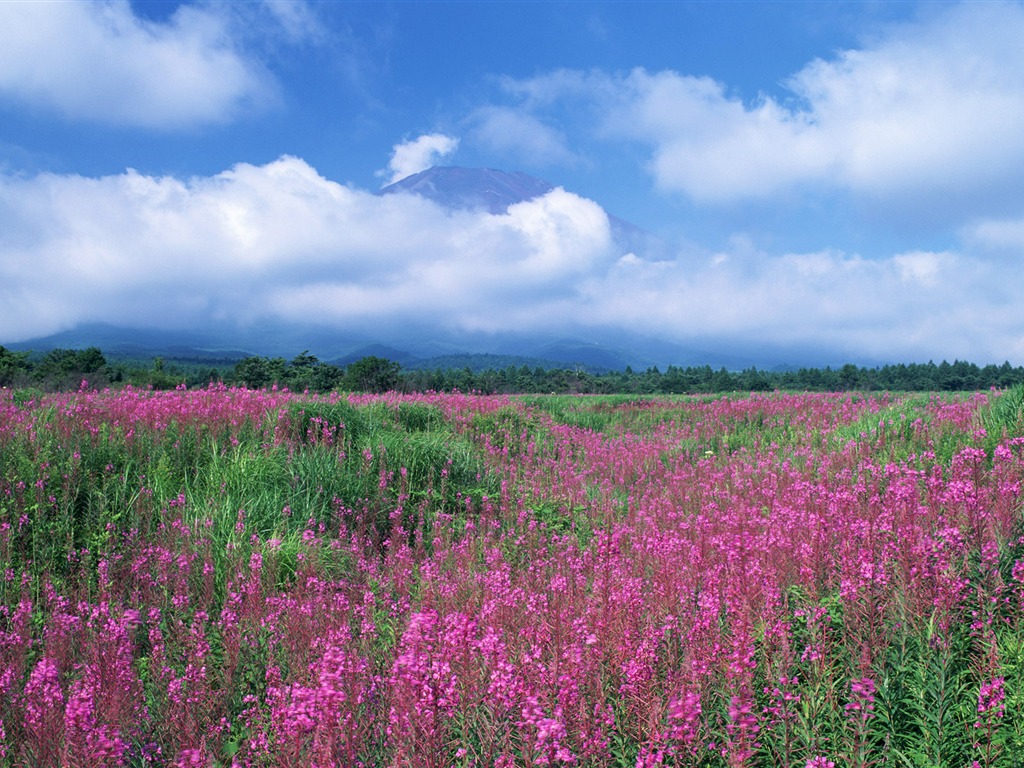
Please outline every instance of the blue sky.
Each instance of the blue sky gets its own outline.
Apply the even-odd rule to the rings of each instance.
[[[95,322],[170,328],[314,319],[339,329],[436,325],[442,329],[488,333],[539,329],[594,339],[620,328],[691,345],[736,342],[821,350],[857,362],[944,359],[1024,363],[1024,34],[1024,4],[1009,2],[701,2],[697,3],[471,2],[13,2],[0,3],[0,344]],[[373,196],[387,181],[435,163],[525,171],[563,188],[502,215],[446,212],[418,198]],[[620,252],[609,237],[608,212],[656,233],[668,246],[655,253]]]

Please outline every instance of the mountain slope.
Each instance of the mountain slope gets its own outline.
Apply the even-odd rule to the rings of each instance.
[[[538,197],[552,191],[555,187],[546,181],[518,172],[508,172],[492,169],[477,169],[457,167],[434,167],[404,178],[379,190],[378,195],[384,195],[405,192],[419,195],[450,209],[485,209],[494,214],[505,213],[511,205]]]
[[[485,210],[493,214],[505,214],[510,206],[539,197],[555,189],[551,183],[524,173],[484,168],[468,168],[453,166],[435,166],[397,181],[379,190],[377,195],[387,195],[400,193],[415,194],[432,201],[450,210]],[[649,232],[607,212],[613,241],[620,252],[659,253],[665,251],[666,245]]]

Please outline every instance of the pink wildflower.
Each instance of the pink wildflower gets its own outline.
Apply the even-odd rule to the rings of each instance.
[[[978,718],[974,724],[975,728],[982,728],[982,718],[1001,718],[1005,712],[1005,681],[1003,677],[995,677],[991,681],[982,683],[979,690],[977,708]]]
[[[851,681],[851,701],[845,705],[846,712],[855,717],[859,713],[860,718],[864,723],[873,716],[875,685],[871,678],[862,678]]]

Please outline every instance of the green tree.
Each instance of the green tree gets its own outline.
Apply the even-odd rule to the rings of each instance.
[[[860,387],[860,372],[856,365],[849,363],[845,363],[840,369],[838,373],[838,379],[840,388],[845,391],[853,390]]]
[[[0,345],[0,385],[5,386],[12,384],[25,375],[31,370],[31,366],[27,359],[29,354],[26,352],[15,353]]]
[[[81,376],[100,374],[106,367],[106,360],[98,347],[89,347],[83,350],[57,348],[49,351],[35,368],[34,373],[35,377],[53,387],[60,388],[77,386]]]
[[[730,372],[723,366],[713,374],[711,384],[711,390],[716,393],[727,392],[736,390],[735,380]]]
[[[276,358],[270,359],[258,356],[253,356],[241,360],[235,365],[232,378],[236,382],[251,388],[262,388],[283,381],[285,377],[285,362],[283,358]]]
[[[91,346],[76,353],[75,366],[75,370],[82,373],[96,373],[106,366],[106,360],[99,347]]]
[[[300,369],[306,369],[314,367],[318,365],[320,361],[315,355],[311,355],[308,350],[305,350],[293,359],[290,364],[293,368]]]
[[[349,365],[345,377],[346,386],[354,391],[375,392],[384,392],[396,389],[399,385],[401,368],[398,363],[382,358],[374,356],[368,356],[360,359]]]

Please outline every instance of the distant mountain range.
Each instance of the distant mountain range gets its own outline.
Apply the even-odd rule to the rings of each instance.
[[[795,369],[787,350],[752,345],[745,347],[709,343],[705,348],[696,348],[624,332],[603,342],[509,334],[464,334],[446,337],[411,337],[384,343],[362,338],[351,338],[332,329],[267,326],[240,332],[225,328],[202,333],[126,328],[102,324],[84,324],[72,330],[20,342],[3,344],[13,351],[32,351],[39,354],[58,348],[81,349],[97,345],[111,361],[149,359],[156,357],[214,365],[229,364],[253,355],[290,359],[307,350],[323,361],[343,367],[363,357],[374,356],[390,359],[409,369],[469,368],[475,372],[508,367],[579,368],[595,374],[631,368],[640,371],[657,365],[663,372],[668,365],[721,368],[739,370],[754,365],[764,370]],[[837,365],[841,362],[824,356],[805,353],[799,359],[799,366]]]
[[[698,348],[624,331],[599,330],[580,338],[555,329],[548,334],[447,332],[428,328],[405,328],[375,337],[321,326],[265,322],[242,328],[227,322],[198,331],[123,328],[100,324],[84,324],[68,331],[17,343],[0,342],[13,350],[98,347],[110,357],[156,357],[224,361],[254,355],[291,358],[307,349],[322,360],[343,365],[366,355],[384,356],[408,368],[469,367],[475,370],[507,364],[549,367],[581,367],[593,372],[672,365],[724,367],[733,371],[754,365],[763,369],[787,368],[789,363],[812,366],[846,362],[809,350],[773,349],[758,345],[707,339]],[[476,209],[502,215],[512,206],[555,190],[554,185],[526,174],[487,169],[437,167],[412,175],[380,190],[378,194],[417,194],[451,210]],[[626,221],[608,215],[617,251],[650,255],[668,247],[650,233]]]
[[[215,365],[231,364],[252,355],[290,358],[310,348],[322,361],[344,367],[364,357],[372,356],[390,359],[408,369],[435,369],[468,368],[475,372],[509,367],[552,368],[580,367],[593,374],[633,367],[645,367],[645,361],[627,351],[576,342],[521,339],[508,339],[489,344],[466,340],[461,343],[429,341],[412,343],[418,354],[382,343],[357,343],[339,336],[337,332],[320,329],[291,330],[285,334],[263,335],[256,331],[247,332],[245,339],[252,343],[236,346],[240,338],[225,331],[223,335],[125,328],[102,324],[83,324],[75,329],[4,346],[13,351],[31,351],[40,355],[54,349],[79,349],[98,346],[111,361],[161,358]],[[483,349],[496,351],[465,351]]]

